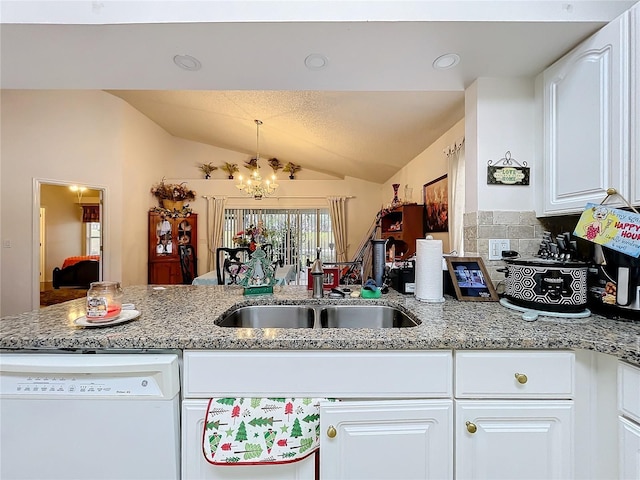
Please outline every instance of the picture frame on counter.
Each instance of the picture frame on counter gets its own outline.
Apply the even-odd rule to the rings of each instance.
[[[459,301],[499,301],[498,295],[494,287],[481,257],[445,257],[449,274],[455,291],[456,296]]]

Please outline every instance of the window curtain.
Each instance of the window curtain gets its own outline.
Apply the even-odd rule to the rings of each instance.
[[[331,219],[334,236],[336,252],[336,260],[339,262],[343,262],[347,261],[347,248],[346,215],[346,197],[328,197],[329,211]]]
[[[448,162],[449,196],[448,200],[449,208],[448,216],[449,220],[449,237],[450,249],[458,256],[464,256],[464,228],[463,220],[465,200],[465,159],[464,138],[444,149]]]
[[[100,209],[99,205],[83,205],[82,208],[83,211],[82,216],[82,223],[100,222]]]
[[[207,201],[207,209],[206,207],[207,217],[206,221],[207,229],[207,265],[206,263],[207,272],[215,271],[217,258],[216,252],[218,248],[223,246],[224,218],[224,213],[226,202],[226,198],[205,197]]]

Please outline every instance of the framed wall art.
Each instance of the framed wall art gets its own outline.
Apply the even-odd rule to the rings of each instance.
[[[498,297],[481,257],[445,257],[448,269],[456,295],[457,299],[461,301],[498,301]]]
[[[425,232],[448,232],[448,179],[446,174],[428,183],[423,186],[423,191],[425,211]]]

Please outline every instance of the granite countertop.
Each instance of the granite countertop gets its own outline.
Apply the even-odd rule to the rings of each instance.
[[[85,299],[74,300],[34,311],[0,319],[0,349],[319,349],[572,349],[586,349],[613,355],[640,366],[640,322],[608,319],[598,315],[577,319],[542,317],[533,322],[524,321],[519,313],[494,302],[461,302],[449,297],[441,304],[423,303],[413,297],[392,291],[378,299],[313,299],[305,286],[277,286],[273,295],[242,296],[242,288],[226,286],[172,286],[162,287],[142,285],[124,288],[124,302],[133,303],[142,315],[129,322],[107,327],[79,327],[74,324],[75,319],[85,314]],[[398,306],[422,321],[419,326],[408,328],[380,329],[268,329],[230,328],[215,326],[214,321],[233,306],[275,303],[344,304],[362,303]]]

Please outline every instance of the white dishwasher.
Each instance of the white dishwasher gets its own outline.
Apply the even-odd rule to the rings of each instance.
[[[0,476],[3,480],[25,479],[50,480],[56,479],[155,480],[179,478],[180,464],[179,392],[180,388],[178,355],[171,353],[3,353],[0,357]]]

